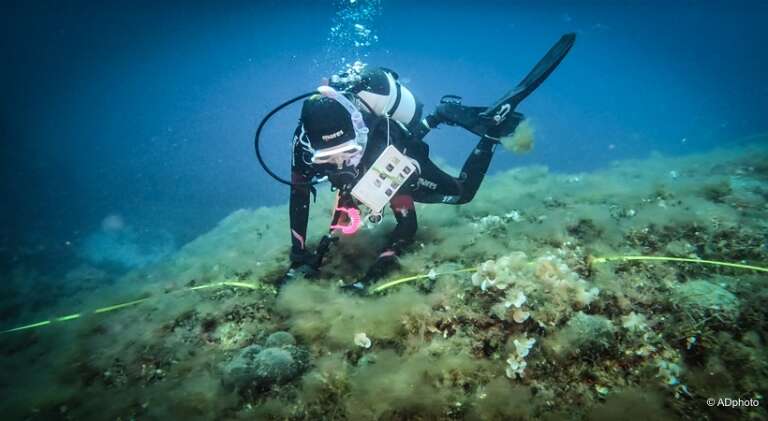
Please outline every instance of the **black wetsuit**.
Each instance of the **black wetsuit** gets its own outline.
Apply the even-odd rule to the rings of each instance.
[[[301,139],[301,121],[294,135],[293,147],[292,180],[299,185],[292,186],[290,197],[290,220],[292,239],[291,259],[294,267],[304,263],[308,254],[305,243],[310,201],[310,188],[305,183],[315,177],[328,176],[331,183],[340,193],[339,206],[355,206],[355,201],[349,193],[350,189],[366,172],[388,144],[392,144],[402,153],[416,160],[421,170],[406,182],[389,202],[397,223],[373,268],[381,269],[394,259],[412,241],[417,228],[417,218],[413,202],[430,203],[465,204],[473,199],[487,171],[497,142],[483,136],[467,159],[458,178],[451,176],[440,169],[429,158],[429,147],[422,139],[429,131],[426,125],[410,130],[396,121],[364,113],[366,123],[370,130],[368,141],[362,160],[352,173],[338,174],[335,166],[310,164],[311,153],[305,148]],[[429,126],[433,127],[440,123],[437,118],[430,116],[425,119],[430,122]],[[343,215],[338,211],[332,219],[332,225]],[[374,270],[368,272],[370,278],[381,274]]]
[[[408,91],[406,97],[413,112],[401,114],[401,118],[409,118],[407,127],[393,120],[375,116],[382,114],[397,115],[402,98],[402,86],[395,82],[398,74],[385,68],[365,70],[357,77],[348,72],[337,80],[331,78],[331,87],[357,95],[350,101],[359,100],[365,105],[357,104],[370,131],[364,155],[358,166],[341,172],[331,165],[311,165],[310,143],[304,136],[301,121],[294,135],[292,175],[293,182],[290,199],[290,217],[292,236],[291,269],[304,265],[316,268],[322,259],[323,252],[308,253],[305,246],[311,190],[306,183],[316,177],[328,176],[332,185],[340,191],[339,206],[355,206],[355,201],[349,193],[354,184],[360,179],[388,144],[394,145],[399,151],[415,160],[420,168],[389,201],[398,223],[372,269],[380,267],[382,262],[392,261],[413,238],[417,228],[417,222],[414,202],[431,203],[464,204],[473,199],[484,177],[500,138],[512,134],[524,116],[516,110],[517,105],[535,90],[554,70],[564,58],[575,42],[575,34],[569,33],[562,36],[516,87],[509,91],[490,107],[463,106],[459,97],[448,95],[443,97],[434,113],[421,121],[421,106]],[[438,168],[429,158],[429,146],[421,140],[429,131],[441,123],[460,126],[479,136],[480,140],[466,160],[458,178],[453,177]],[[386,111],[379,109],[374,115],[370,105],[362,98],[367,95],[372,102],[387,96],[395,99]],[[332,218],[332,225],[336,223],[345,213],[337,211]],[[370,269],[365,278],[376,277],[378,271]],[[330,244],[329,236],[325,236],[319,248],[324,250],[323,243]],[[333,86],[337,81],[341,86]]]

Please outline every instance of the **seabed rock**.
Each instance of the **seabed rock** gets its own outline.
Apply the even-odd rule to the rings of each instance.
[[[267,346],[253,345],[244,348],[228,363],[223,368],[222,383],[225,388],[229,390],[235,389],[241,392],[246,391],[254,391],[259,392],[268,390],[273,386],[289,383],[305,371],[308,365],[308,352],[304,349],[296,346],[293,336],[286,332],[277,332],[269,336],[266,342]]]
[[[596,315],[589,315],[582,312],[577,312],[567,323],[563,329],[559,331],[545,342],[545,347],[549,349],[550,354],[558,358],[564,358],[585,353],[596,352],[602,351],[610,347],[613,342],[613,336],[616,329],[610,320],[602,316]]]
[[[738,298],[733,294],[724,288],[714,283],[702,280],[693,280],[685,283],[675,288],[672,292],[672,301],[697,321],[704,322],[710,320],[716,320],[726,324],[734,323],[738,317],[740,310],[740,304]]]
[[[265,347],[278,347],[291,346],[296,344],[296,340],[290,333],[283,331],[279,331],[271,334],[267,339],[265,343]]]

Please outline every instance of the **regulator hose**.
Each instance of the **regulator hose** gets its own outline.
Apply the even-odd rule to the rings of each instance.
[[[318,180],[303,183],[294,183],[279,176],[268,167],[262,156],[260,149],[260,138],[262,130],[265,125],[272,116],[280,111],[284,108],[298,101],[318,93],[317,91],[313,91],[298,96],[286,101],[275,108],[266,115],[261,121],[256,132],[254,139],[254,146],[257,158],[263,169],[274,179],[283,184],[291,186],[312,186],[322,181]]]

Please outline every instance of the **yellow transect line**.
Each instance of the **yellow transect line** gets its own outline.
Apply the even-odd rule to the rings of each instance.
[[[764,272],[768,272],[768,268],[761,267],[750,265],[709,260],[660,256],[607,256],[605,257],[590,257],[590,263],[604,263],[610,261],[626,260],[624,261],[639,260],[666,261],[672,261],[698,263],[723,266]],[[477,270],[476,266],[458,270],[439,273],[415,275],[397,279],[383,284],[372,289],[373,294],[389,288],[409,281],[450,274],[466,272],[473,272]]]
[[[764,272],[768,272],[768,268],[750,265],[700,259],[657,256],[607,256],[590,258],[590,263],[603,263],[611,261],[627,261],[640,260],[663,261],[675,261],[715,265]],[[469,267],[461,269],[443,272],[414,275],[393,280],[373,288],[371,292],[376,293],[400,284],[415,280],[453,274],[472,272],[477,271],[478,267]],[[77,319],[88,313],[76,313],[62,316],[1,331],[0,334],[32,329],[56,323]],[[223,281],[171,291],[171,293],[199,290],[224,286],[228,286],[255,290],[259,287],[254,284],[237,281]],[[161,296],[152,296],[96,309],[89,313],[96,314],[108,312],[135,305]]]
[[[90,312],[76,313],[58,317],[54,317],[49,320],[24,325],[1,331],[0,334],[32,329],[49,325],[54,323],[67,321],[81,318],[83,315],[104,313],[136,305],[152,299],[161,297],[163,295],[157,295],[108,306],[95,309]],[[241,288],[254,289],[258,289],[257,285],[244,282],[234,281],[224,281],[185,288],[169,292],[174,293],[225,286],[229,286]]]
[[[130,306],[141,303],[148,300],[150,298],[144,298],[128,302],[110,306],[97,309],[92,312],[95,314],[102,313],[111,311]]]
[[[415,275],[397,279],[386,283],[376,287],[371,292],[379,292],[390,287],[407,282],[414,280],[427,278],[440,276],[443,275],[477,271],[477,267],[470,267],[457,270],[437,273],[429,274]]]
[[[258,289],[257,285],[242,282],[232,281],[221,282],[222,287],[223,286],[232,286],[251,289]]]
[[[40,322],[21,326],[3,331],[2,333],[6,333],[18,331],[23,330],[30,329],[47,325],[52,323],[50,319],[46,321]]]
[[[706,264],[745,269],[764,272],[768,272],[768,268],[761,267],[743,264],[732,263],[719,261],[708,260],[689,258],[684,258],[660,256],[609,256],[607,257],[596,257],[591,259],[591,263],[602,263],[610,261],[616,261],[623,260],[625,261],[640,260],[671,261],[686,262]]]

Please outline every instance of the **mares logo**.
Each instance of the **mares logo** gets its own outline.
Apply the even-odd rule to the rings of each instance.
[[[437,186],[437,184],[431,181],[427,180],[423,178],[419,178],[417,183],[419,186],[423,186],[431,190],[435,190]]]
[[[343,135],[344,134],[343,130],[338,130],[337,132],[330,134],[321,136],[324,141],[329,141],[333,139],[337,138]]]
[[[508,104],[504,104],[494,116],[493,118],[496,123],[499,124],[503,121],[505,120],[507,115],[511,109],[511,106]]]

